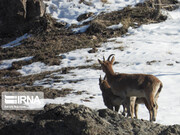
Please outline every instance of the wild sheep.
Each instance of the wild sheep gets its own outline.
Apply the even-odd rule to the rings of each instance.
[[[108,108],[112,110],[114,110],[115,107],[115,111],[118,112],[119,110],[120,105],[121,101],[120,102],[119,97],[113,94],[109,85],[107,81],[106,80],[102,80],[100,75],[99,82],[100,90],[102,91],[102,95],[104,103],[107,107]]]
[[[120,102],[118,103],[122,104],[126,99],[127,97],[131,98],[129,97],[145,98],[147,102],[149,110],[150,110],[150,121],[154,121],[156,120],[157,108],[156,98],[160,92],[163,86],[161,81],[156,77],[152,75],[146,74],[128,74],[122,73],[116,74],[113,69],[112,66],[115,60],[114,54],[111,54],[106,61],[104,57],[103,56],[103,61],[102,61],[98,59],[99,62],[103,71],[106,74],[108,83],[111,88],[113,94],[119,97]],[[111,56],[113,58],[110,60]]]
[[[102,92],[102,95],[104,103],[108,108],[114,111],[114,108],[117,113],[119,110],[120,104],[121,106],[119,99],[118,99],[119,97],[114,95],[112,92],[110,87],[106,79],[105,79],[106,77],[105,76],[103,80],[102,80],[100,75],[99,81],[99,85]],[[138,112],[138,105],[141,104],[145,104],[146,107],[150,112],[148,104],[145,98],[141,98],[129,97],[131,98],[126,98],[126,101],[122,104],[123,108],[123,113],[121,113],[125,116],[127,112],[127,116],[132,116],[133,118],[135,113],[135,117],[137,120],[138,116],[137,114]]]

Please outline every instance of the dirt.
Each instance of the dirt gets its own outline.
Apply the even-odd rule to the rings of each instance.
[[[44,88],[41,86],[30,86],[32,87],[24,86],[11,86],[9,87],[1,87],[0,92],[0,93],[4,91],[11,92],[17,91],[20,92],[43,92],[44,94],[44,98],[47,99],[53,99],[58,97],[62,97],[66,96],[66,95],[71,93],[72,89],[65,89],[57,90],[48,88]],[[1,94],[0,96],[1,98]]]
[[[59,64],[61,59],[57,56],[58,54],[81,48],[85,48],[89,47],[92,48],[98,46],[102,42],[106,41],[108,38],[120,36],[124,35],[127,31],[128,27],[138,27],[143,24],[154,23],[163,21],[167,18],[162,15],[156,21],[153,17],[156,12],[151,8],[147,6],[143,5],[139,5],[134,8],[130,7],[127,7],[122,10],[109,13],[103,13],[97,16],[93,21],[87,22],[83,25],[91,24],[86,33],[74,34],[71,30],[72,27],[78,27],[74,25],[68,29],[64,25],[66,24],[60,24],[58,23],[48,15],[38,21],[41,23],[41,27],[34,26],[31,32],[33,35],[25,41],[22,41],[22,45],[16,47],[16,51],[14,51],[14,48],[8,48],[0,49],[1,53],[0,54],[0,58],[1,60],[14,58],[18,58],[26,56],[34,56],[34,58],[27,64],[38,61],[41,61],[49,65],[55,65]],[[107,26],[118,24],[121,22],[123,24],[122,28],[115,30],[107,29]],[[26,63],[23,64],[26,65]]]
[[[159,18],[155,18],[156,10],[151,7],[151,3],[148,1],[144,3],[139,4],[134,7],[127,7],[122,10],[110,12],[111,13],[102,13],[95,18],[94,20],[87,22],[83,25],[89,24],[90,26],[85,33],[74,34],[71,29],[80,26],[74,25],[68,28],[66,27],[66,23],[59,23],[49,15],[46,15],[35,22],[33,22],[31,31],[29,31],[31,37],[25,40],[23,40],[21,45],[14,48],[0,48],[0,60],[4,60],[8,59],[25,57],[30,56],[34,56],[31,60],[25,61],[17,61],[12,63],[12,67],[6,69],[0,70],[0,88],[11,89],[11,86],[15,86],[19,85],[24,87],[18,89],[22,89],[27,90],[25,86],[31,87],[36,80],[40,80],[44,78],[54,72],[59,72],[59,71],[63,74],[67,74],[69,70],[77,68],[87,68],[100,69],[99,65],[82,66],[78,67],[64,68],[60,70],[49,72],[44,72],[39,74],[26,76],[22,76],[17,70],[23,66],[31,64],[31,63],[41,61],[48,65],[59,65],[61,62],[62,56],[59,56],[59,54],[82,48],[92,48],[87,52],[92,53],[97,52],[102,42],[105,42],[109,38],[125,35],[129,27],[137,28],[143,24],[156,23],[166,20],[166,16],[162,15],[161,14]],[[4,35],[3,38],[1,34],[0,40],[0,44],[4,44],[15,38],[10,36]],[[107,29],[108,26],[121,23],[123,24],[123,27],[115,30]],[[93,15],[93,13],[87,13],[79,16],[77,20],[82,20]],[[162,3],[165,4],[174,4],[178,2],[175,0],[163,0]],[[122,51],[126,48],[124,46],[119,48],[115,48]],[[170,6],[172,10],[178,7]],[[152,64],[155,62],[147,62],[147,64]],[[73,81],[69,80],[69,84]],[[80,79],[76,81],[81,81]]]
[[[0,119],[0,134],[3,135],[10,134],[17,135],[15,134],[21,135],[28,134],[49,135],[53,134],[64,135],[119,135],[133,135],[137,134],[144,135],[174,135],[180,134],[180,125],[165,126],[147,121],[127,118],[115,112],[108,109],[94,110],[84,106],[70,103],[61,105],[57,105],[53,104],[46,105],[42,111],[37,111],[29,112],[25,111],[20,113],[17,111],[1,112],[2,116]],[[12,112],[17,115],[10,115]],[[5,117],[5,116],[9,115],[9,117]]]
[[[56,20],[51,18],[50,15],[46,15],[42,18],[40,18],[37,22],[32,24],[32,28],[30,32],[31,37],[21,42],[22,44],[14,48],[0,48],[0,60],[4,60],[8,59],[25,57],[30,56],[35,56],[31,60],[27,61],[23,61],[13,62],[11,68],[4,70],[0,70],[0,77],[2,78],[13,77],[13,80],[24,80],[19,78],[20,74],[16,71],[23,66],[39,61],[43,62],[48,65],[60,65],[62,57],[59,54],[82,48],[92,48],[92,50],[89,50],[89,53],[93,53],[97,51],[96,48],[100,46],[102,42],[105,42],[109,38],[125,35],[129,27],[137,28],[143,24],[156,23],[166,20],[167,17],[162,15],[158,18],[155,18],[156,10],[152,9],[151,4],[147,2],[143,4],[139,4],[135,7],[127,7],[122,10],[109,13],[102,13],[95,18],[94,20],[87,22],[83,25],[89,24],[90,26],[85,33],[74,34],[71,29],[79,26],[75,25],[70,26],[72,27],[67,28],[65,23],[60,23],[56,22]],[[0,38],[0,44],[4,44],[8,42],[14,38],[12,37],[5,36]],[[108,26],[121,23],[123,24],[123,27],[115,30],[107,29]],[[88,17],[92,15],[92,13],[87,13],[87,14],[79,16],[80,20],[86,19]],[[163,0],[164,2],[170,4],[177,2],[173,0]],[[16,84],[17,81],[13,82]],[[37,79],[39,78],[37,75]]]
[[[11,67],[7,69],[0,70],[0,86],[3,87],[14,86],[22,84],[26,85],[31,86],[35,80],[39,80],[44,78],[44,77],[52,72],[47,72],[41,73],[37,75],[32,75],[24,77],[16,70],[21,69],[22,65],[23,66],[31,64],[31,63],[41,61],[48,65],[59,65],[61,62],[62,56],[59,56],[59,54],[82,48],[93,48],[88,51],[90,53],[94,53],[98,51],[98,47],[109,38],[125,35],[129,27],[137,28],[143,24],[156,23],[166,20],[167,17],[163,15],[160,15],[159,18],[153,17],[156,16],[156,10],[151,7],[152,4],[148,1],[144,2],[146,3],[139,4],[134,7],[127,7],[122,10],[110,12],[111,13],[101,13],[100,15],[96,16],[94,20],[84,23],[83,25],[89,24],[90,26],[85,33],[81,33],[75,34],[70,30],[80,26],[73,25],[67,29],[66,23],[59,23],[49,15],[42,17],[32,23],[32,28],[29,32],[31,35],[31,37],[21,42],[21,45],[14,48],[0,48],[0,60],[4,60],[9,59],[25,57],[30,56],[34,56],[31,60],[25,61],[21,61],[13,62]],[[178,5],[176,0],[162,0],[162,4],[166,5],[166,9],[171,10],[176,9]],[[17,37],[13,37],[6,35],[1,35],[0,40],[0,45],[7,43]],[[121,23],[124,24],[122,28],[114,30],[107,28],[108,26]],[[93,13],[87,13],[79,16],[77,20],[82,20],[93,15]],[[66,74],[69,67],[62,69],[62,73]],[[100,68],[96,65],[92,65],[91,68],[98,69]],[[118,48],[123,51],[125,47]],[[155,62],[147,62],[147,64],[152,64]],[[77,67],[80,68],[86,68],[84,67]],[[177,5],[171,5],[175,3]],[[86,2],[85,0],[81,2]],[[58,71],[53,71],[54,72]]]
[[[16,70],[21,69],[22,66],[32,64],[30,63],[41,61],[48,65],[59,65],[64,56],[59,56],[59,54],[82,48],[92,48],[87,52],[92,53],[98,52],[97,51],[102,42],[106,42],[110,38],[126,35],[129,27],[138,28],[143,24],[158,23],[166,20],[167,16],[161,15],[157,18],[155,18],[157,11],[151,7],[151,3],[149,1],[139,4],[134,7],[127,7],[122,10],[109,13],[102,13],[93,20],[82,24],[83,25],[89,24],[90,26],[85,33],[74,33],[70,30],[80,26],[74,25],[68,28],[67,28],[65,23],[59,23],[49,15],[45,15],[45,17],[41,18],[35,23],[32,24],[32,28],[29,32],[32,36],[25,40],[21,41],[21,45],[14,48],[0,48],[0,61],[14,58],[18,58],[30,56],[34,56],[30,61],[23,61],[13,62],[11,68],[0,70],[0,92],[5,91],[43,91],[45,95],[45,98],[51,98],[62,97],[74,91],[71,89],[65,89],[59,90],[48,88],[44,88],[40,86],[32,86],[36,80],[41,80],[49,76],[59,82],[64,77],[55,78],[52,73],[60,72],[62,74],[68,74],[70,70],[78,68],[79,69],[91,68],[96,69],[100,69],[100,67],[96,64],[88,66],[68,67],[58,70],[45,72],[38,74],[26,76],[23,76]],[[0,110],[0,134],[26,134],[27,131],[30,134],[53,134],[51,133],[64,135],[69,134],[122,134],[180,134],[179,125],[169,126],[162,126],[158,124],[153,124],[149,122],[140,120],[134,120],[126,118],[109,110],[102,110],[96,111],[86,107],[72,104],[60,105],[47,105],[45,111],[4,111]],[[178,7],[171,4],[177,4],[177,0],[162,0],[162,3],[166,5],[166,7],[161,7],[172,11]],[[9,35],[0,35],[0,42],[1,45],[13,40],[17,38]],[[119,24],[121,21],[123,27],[115,30],[107,29],[107,27],[115,24]],[[78,17],[79,22],[93,15],[91,12]],[[67,80],[71,83],[76,83],[83,80]],[[150,65],[160,61],[148,61],[147,64]],[[78,95],[84,93],[84,91],[79,91],[73,94]],[[89,103],[92,96],[87,99],[82,99],[82,100]],[[114,48],[124,51],[125,47]],[[83,3],[90,4],[83,0],[82,1]],[[68,112],[72,110],[72,115]]]

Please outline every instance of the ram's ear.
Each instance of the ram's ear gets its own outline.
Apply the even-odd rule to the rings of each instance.
[[[107,76],[105,74],[104,79],[105,80],[107,80]]]
[[[98,61],[102,66],[103,62],[102,61],[98,59]]]
[[[102,79],[100,74],[99,82],[101,85]]]
[[[105,61],[105,57],[103,55],[103,61]]]
[[[114,55],[111,60],[111,64],[113,64],[115,60],[115,59]]]

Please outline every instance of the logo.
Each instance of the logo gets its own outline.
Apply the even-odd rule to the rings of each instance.
[[[44,103],[43,101],[44,97],[44,93],[42,92],[2,92],[2,110],[39,110],[43,109]]]

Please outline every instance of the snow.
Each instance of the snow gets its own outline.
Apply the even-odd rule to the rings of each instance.
[[[77,34],[78,33],[83,33],[87,30],[90,25],[86,25],[84,26],[80,26],[82,27],[72,29],[73,32]]]
[[[36,74],[47,71],[52,71],[60,68],[58,67],[60,66],[46,66],[44,63],[40,62],[35,62],[31,64],[26,66],[23,66],[22,69],[18,70],[21,74],[25,76],[28,75]]]
[[[70,52],[67,54],[62,54],[64,57],[60,66],[61,68],[64,67],[85,65],[90,64],[88,65],[98,64],[97,59],[102,59],[103,55],[107,58],[111,53],[115,54],[115,58],[117,63],[113,67],[116,72],[127,73],[139,73],[152,74],[158,77],[163,83],[163,88],[158,101],[159,108],[156,122],[167,125],[174,124],[180,124],[180,120],[179,116],[180,112],[180,89],[179,91],[180,83],[180,71],[179,73],[180,65],[180,29],[179,25],[180,19],[180,9],[176,10],[168,13],[169,17],[165,22],[154,24],[147,25],[143,25],[139,28],[135,29],[130,28],[129,31],[130,35],[128,36],[121,37],[109,39],[109,41],[102,44],[102,47],[98,48],[98,52],[91,54],[87,53],[88,49],[81,49]],[[50,76],[42,80],[35,81],[34,84],[36,86],[42,86],[61,90],[63,88],[70,88],[74,90],[74,92],[81,91],[85,91],[80,95],[76,95],[72,93],[65,97],[57,98],[53,100],[51,99],[45,100],[46,103],[60,103],[71,102],[88,106],[95,109],[105,108],[102,98],[101,92],[99,88],[98,81],[99,76],[105,74],[100,70],[95,70],[90,68],[86,69],[77,69],[79,68],[71,70],[69,74],[61,74],[60,72],[56,72],[51,75],[56,76],[61,76],[63,77],[59,82],[54,80]],[[149,115],[148,111],[144,105],[139,105],[139,119],[144,119],[149,120]],[[68,79],[69,80],[81,80],[76,83],[69,83]],[[124,47],[124,51],[121,51],[120,47]]]
[[[60,54],[60,56],[64,57],[64,58],[60,64],[61,65],[49,66],[48,66],[41,62],[35,62],[29,65],[23,66],[22,67],[22,68],[17,71],[20,72],[23,76],[27,76],[29,75],[41,73],[47,71],[52,71],[60,69],[66,67],[70,67],[83,66],[85,62],[87,66],[88,65],[92,65],[94,63],[92,62],[86,62],[91,58],[95,56],[93,54],[89,54],[88,52],[89,48],[87,49],[79,49],[77,53],[77,51],[71,51],[70,53]],[[79,55],[80,53],[82,55]],[[88,57],[83,57],[86,56]],[[77,54],[78,52],[79,54]]]
[[[77,24],[82,23],[77,21],[77,17],[82,14],[91,12],[97,15],[102,12],[109,12],[119,10],[129,5],[133,6],[137,4],[137,3],[144,2],[144,0],[107,0],[107,3],[100,2],[102,1],[100,0],[84,0],[84,2],[80,2],[80,0],[52,0],[50,1],[45,1],[45,2],[48,6],[46,9],[47,13],[51,14],[52,16],[60,22],[66,22],[70,25],[73,24]]]
[[[26,57],[15,59],[6,60],[0,61],[0,70],[10,68],[11,67],[13,62],[20,61],[25,61],[23,60],[27,61],[32,59],[34,57],[32,56],[28,57]]]
[[[30,35],[26,33],[25,35],[24,33],[24,35],[9,43],[2,45],[0,46],[3,48],[10,48],[15,47],[21,45],[20,41],[21,41],[28,38],[29,36],[30,38]]]
[[[124,26],[120,23],[116,25],[112,25],[107,28],[111,29],[115,30],[113,29],[118,29]]]
[[[115,54],[115,59],[117,63],[113,66],[115,72],[128,73],[142,73],[156,75],[163,83],[163,88],[158,100],[159,110],[158,108],[157,123],[169,125],[174,124],[180,124],[180,116],[179,118],[180,110],[180,71],[179,73],[180,65],[180,26],[179,28],[180,20],[180,9],[176,10],[168,13],[168,19],[164,22],[155,24],[143,25],[138,29],[129,28],[129,36],[127,36],[109,39],[109,42],[103,43],[96,53],[87,53],[90,48],[84,49],[79,49],[68,53],[60,54],[63,58],[61,64],[54,66],[48,66],[41,62],[37,62],[24,66],[19,71],[24,76],[41,73],[47,71],[53,71],[67,67],[71,67],[93,65],[99,65],[97,59],[102,59],[103,55],[107,58],[111,53]],[[87,106],[96,109],[106,108],[103,103],[102,96],[98,83],[99,76],[105,74],[100,70],[90,68],[84,69],[75,68],[67,73],[69,74],[63,74],[60,72],[55,72],[43,79],[34,82],[34,86],[43,86],[48,88],[57,89],[70,88],[74,90],[72,93],[64,97],[53,99],[45,99],[44,103],[54,103],[61,104],[69,102],[86,105]],[[92,5],[88,6],[82,3],[79,3],[79,0],[52,0],[47,2],[48,5],[47,10],[52,16],[60,21],[64,21],[70,24],[79,23],[76,19],[82,13],[92,12],[97,15],[101,12],[108,12],[120,9],[128,5],[133,5],[136,3],[142,1],[127,0],[110,0],[106,5],[97,0],[91,0]],[[139,118],[149,120],[149,114],[144,105],[140,105],[138,114]],[[87,27],[82,27],[73,31],[77,32],[83,32]],[[121,23],[116,25],[109,27],[114,28],[121,27]],[[76,95],[74,92],[77,92],[82,91],[82,95]],[[62,77],[58,80],[55,80],[52,76],[57,77]],[[124,48],[124,51],[123,51],[119,48]]]

